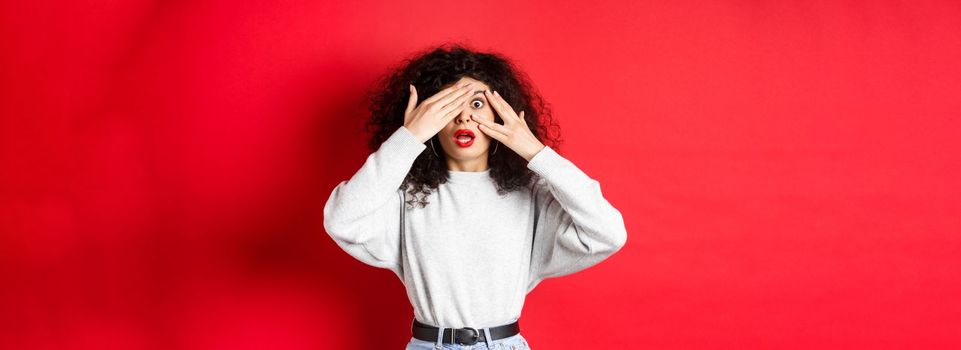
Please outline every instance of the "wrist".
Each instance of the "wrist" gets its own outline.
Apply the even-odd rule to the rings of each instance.
[[[416,138],[419,142],[424,143],[430,138],[427,138],[423,137],[419,131],[409,126],[405,125],[404,124],[404,128]]]
[[[540,143],[536,145],[532,146],[528,152],[524,155],[524,157],[529,163],[532,158],[546,147],[546,146]]]

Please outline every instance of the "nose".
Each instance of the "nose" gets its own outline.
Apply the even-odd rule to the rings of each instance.
[[[466,123],[470,121],[471,119],[471,111],[465,107],[455,119],[457,119],[459,123]]]

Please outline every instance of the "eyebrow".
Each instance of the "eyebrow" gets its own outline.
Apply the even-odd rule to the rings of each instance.
[[[479,94],[483,94],[485,90],[477,90],[479,91],[475,91],[475,93],[471,96]]]

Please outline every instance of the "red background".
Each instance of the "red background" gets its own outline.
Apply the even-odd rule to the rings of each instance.
[[[362,95],[380,74],[412,52],[450,40],[513,57],[551,104],[563,130],[561,152],[601,184],[606,197],[625,215],[629,244],[611,259],[580,273],[544,282],[528,296],[521,327],[534,348],[756,349],[961,348],[959,142],[961,99],[961,8],[957,1],[665,2],[491,1],[429,3],[304,1],[247,3],[231,1],[5,1],[0,6],[0,318],[0,349],[401,349],[409,338],[412,313],[401,283],[389,271],[362,265],[340,250],[322,229],[322,207],[335,183],[350,177],[365,159]]]

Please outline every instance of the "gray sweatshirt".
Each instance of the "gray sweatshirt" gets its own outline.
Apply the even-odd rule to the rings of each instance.
[[[478,172],[449,171],[450,179],[427,196],[428,206],[408,208],[404,202],[412,197],[399,188],[417,157],[427,147],[402,125],[372,153],[354,175],[334,188],[324,208],[324,228],[339,247],[364,264],[392,270],[404,284],[417,321],[434,326],[483,328],[509,323],[519,319],[526,295],[542,280],[574,273],[599,263],[624,246],[627,235],[622,215],[602,195],[599,183],[549,147],[542,148],[527,164],[537,179],[531,187],[499,196],[489,170]]]

